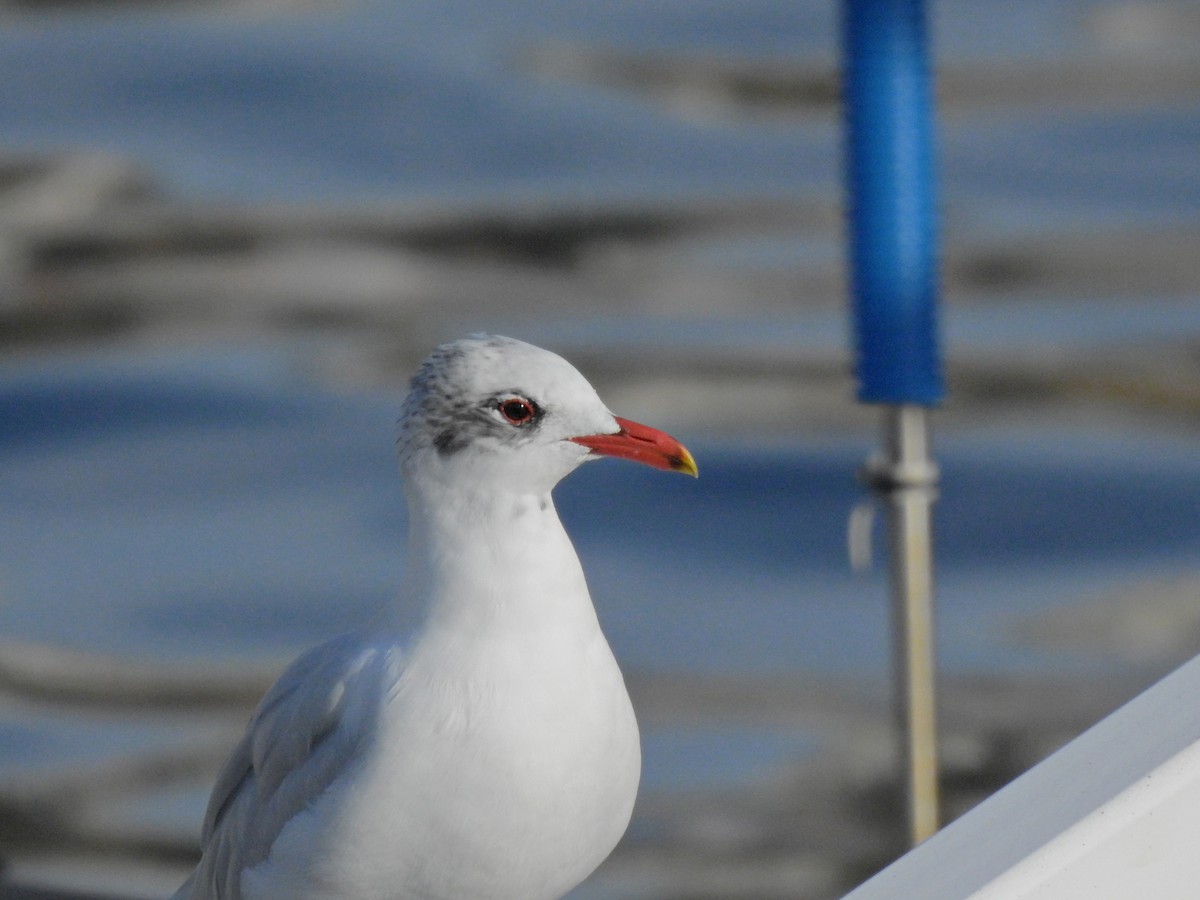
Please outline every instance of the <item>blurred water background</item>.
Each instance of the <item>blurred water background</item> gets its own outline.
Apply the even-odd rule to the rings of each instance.
[[[875,413],[852,402],[839,207],[835,6],[832,0],[397,2],[362,0],[76,3],[0,2],[0,465],[0,847],[15,881],[81,886],[125,896],[166,896],[188,866],[212,774],[259,692],[294,652],[360,621],[393,595],[403,561],[404,517],[391,446],[406,375],[435,342],[482,328],[536,341],[576,361],[617,412],[676,432],[697,455],[703,476],[696,484],[609,462],[584,468],[556,495],[642,719],[647,769],[633,827],[614,857],[572,898],[835,897],[902,850],[889,735],[889,642],[883,565],[855,574],[844,549],[847,516],[864,498],[854,474],[875,445]],[[1200,648],[1200,251],[1200,13],[1187,1],[1039,0],[992,4],[932,2],[938,60],[949,400],[935,421],[943,490],[936,510],[939,634],[948,815],[966,808]]]

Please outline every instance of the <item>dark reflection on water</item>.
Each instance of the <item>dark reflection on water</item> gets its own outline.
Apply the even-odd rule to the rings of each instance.
[[[693,564],[721,569],[735,564],[780,572],[802,567],[845,568],[845,521],[850,508],[863,496],[853,474],[862,459],[853,445],[816,449],[799,442],[788,454],[760,452],[751,446],[736,450],[697,450],[703,477],[696,483],[661,479],[656,473],[597,465],[559,487],[559,504],[575,535],[599,538],[628,549],[655,548],[666,559],[683,555]],[[1075,459],[1037,457],[1026,448],[1012,448],[1012,458],[1003,458],[1000,446],[984,454],[950,440],[938,449],[943,488],[936,509],[938,562],[945,567],[1123,559],[1132,562],[1171,559],[1200,546],[1200,483],[1174,468],[1175,457],[1156,462],[1152,446],[1134,470],[1113,467],[1111,441],[1093,445],[1094,436],[1082,434]]]
[[[43,441],[82,440],[115,433],[128,435],[143,430],[158,431],[175,428],[234,429],[242,426],[305,421],[312,417],[307,404],[289,403],[282,397],[269,398],[215,385],[192,386],[178,381],[149,379],[93,383],[82,381],[39,383],[13,386],[0,393],[0,445],[11,446]]]
[[[789,571],[798,566],[844,565],[844,523],[847,512],[860,496],[853,474],[858,461],[843,448],[827,451],[798,447],[790,454],[763,457],[750,448],[739,451],[706,449],[701,442],[696,451],[701,462],[701,479],[664,478],[658,473],[604,463],[594,464],[558,489],[559,506],[573,533],[582,539],[599,537],[627,550],[652,552],[665,561],[676,560],[720,570],[743,565],[773,571]]]

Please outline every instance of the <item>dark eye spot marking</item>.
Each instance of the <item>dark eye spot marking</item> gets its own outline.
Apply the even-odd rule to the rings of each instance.
[[[521,427],[529,424],[536,420],[540,412],[537,406],[531,401],[521,397],[509,397],[498,400],[497,408],[503,418],[510,424],[517,427]]]

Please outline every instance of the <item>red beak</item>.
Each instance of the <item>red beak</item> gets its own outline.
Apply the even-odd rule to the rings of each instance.
[[[679,441],[661,431],[620,417],[615,418],[621,430],[613,434],[603,434],[577,437],[570,439],[588,448],[596,454],[635,461],[660,469],[686,473],[694,477],[698,476],[698,470],[692,455]]]

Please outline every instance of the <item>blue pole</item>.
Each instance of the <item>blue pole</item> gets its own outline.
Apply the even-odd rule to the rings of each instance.
[[[899,757],[905,784],[910,837],[915,845],[937,831],[939,815],[936,733],[931,511],[938,475],[929,451],[928,408],[942,399],[944,387],[937,336],[937,261],[933,167],[932,106],[923,0],[844,0],[842,26],[848,222],[859,400],[884,406],[883,450],[867,467],[868,480],[888,505]]]
[[[933,155],[932,98],[923,0],[846,0],[843,5],[843,92],[847,128],[846,165],[849,211],[849,232],[859,400],[870,403],[933,405],[942,399],[944,388],[936,329],[938,292]]]

